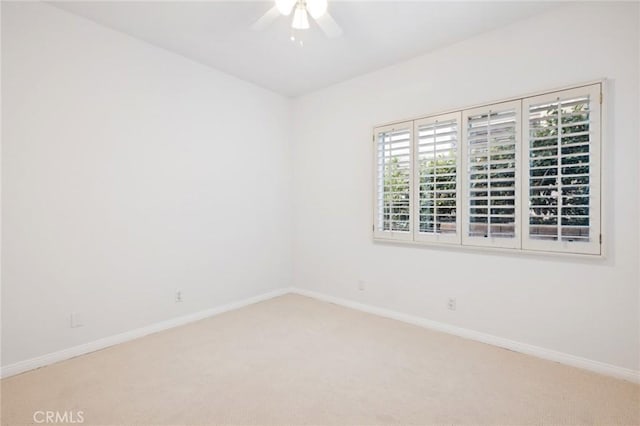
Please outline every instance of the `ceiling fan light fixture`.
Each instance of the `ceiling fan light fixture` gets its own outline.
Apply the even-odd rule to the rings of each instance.
[[[302,6],[298,5],[295,10],[292,23],[292,28],[300,30],[307,29],[309,28],[309,23],[307,14],[307,10]]]
[[[275,0],[275,4],[279,12],[283,15],[288,16],[292,11],[297,2],[297,0]]]
[[[317,19],[324,15],[327,11],[328,4],[327,0],[306,0],[306,7],[310,15],[315,19]]]
[[[340,26],[333,18],[328,10],[328,0],[273,0],[273,6],[256,21],[255,21],[251,27],[253,31],[261,31],[278,19],[279,16],[284,15],[286,16],[293,15],[290,22],[291,27],[295,30],[306,30],[310,28],[310,15],[315,21],[320,30],[329,38],[333,38],[341,36],[343,32]],[[296,34],[295,39],[296,43],[298,38]]]

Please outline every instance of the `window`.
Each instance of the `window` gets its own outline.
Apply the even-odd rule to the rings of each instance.
[[[375,195],[377,223],[375,229],[377,237],[403,240],[412,238],[412,218],[411,211],[412,199],[411,194],[412,182],[413,156],[411,151],[412,143],[412,121],[397,125],[384,127],[376,129],[376,191]]]
[[[527,251],[559,252],[601,255],[600,202],[600,179],[601,83],[579,87],[417,119],[374,129],[375,179],[374,238],[412,242],[500,248]]]
[[[596,85],[529,98],[523,101],[525,116],[524,133],[527,138],[528,157],[525,165],[524,191],[529,199],[522,214],[526,223],[522,247],[531,250],[562,251],[590,254],[600,254],[600,155],[600,86]]]
[[[517,211],[519,193],[516,174],[520,152],[518,144],[520,125],[520,102],[516,101],[468,110],[464,111],[466,158],[464,234],[463,240],[465,244],[472,245],[514,248],[519,246],[518,235],[518,218]]]
[[[460,131],[460,113],[453,113],[415,121],[414,131],[416,136],[415,151],[416,165],[415,170],[416,192],[414,198],[416,199],[415,214],[417,221],[415,238],[419,241],[433,241],[451,243],[460,243],[460,222],[458,212],[460,202],[459,181],[460,158],[459,153]]]

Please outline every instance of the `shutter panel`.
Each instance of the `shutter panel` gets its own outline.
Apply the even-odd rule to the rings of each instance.
[[[414,196],[415,204],[414,215],[416,219],[415,234],[415,241],[424,241],[453,243],[460,244],[460,221],[459,208],[460,204],[459,187],[459,180],[460,160],[459,151],[461,114],[457,112],[452,114],[445,114],[416,121],[414,127],[415,141],[415,192]]]
[[[463,233],[462,244],[509,248],[520,248],[519,215],[519,185],[520,127],[521,101],[514,101],[467,110],[463,112],[465,157]]]
[[[524,192],[528,198],[528,203],[523,208],[523,247],[527,249],[592,254],[600,254],[600,102],[601,84],[588,86],[524,99],[523,106],[525,117],[524,133],[527,139],[528,152],[524,164]]]
[[[375,172],[376,178],[374,199],[376,204],[374,223],[374,237],[388,239],[412,240],[412,217],[411,213],[412,205],[412,185],[413,159],[412,150],[413,122],[406,122],[395,125],[376,128],[374,133],[375,153]]]

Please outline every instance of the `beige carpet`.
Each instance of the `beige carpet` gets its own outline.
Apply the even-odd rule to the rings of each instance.
[[[131,425],[136,424],[372,425],[377,424],[496,424],[509,425],[532,424],[640,424],[640,390],[639,386],[498,348],[295,295],[288,295],[10,378],[2,380],[2,424],[29,424],[37,410],[82,411],[85,424]]]

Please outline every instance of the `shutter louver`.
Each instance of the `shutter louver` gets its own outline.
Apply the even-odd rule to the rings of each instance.
[[[413,157],[411,152],[412,146],[412,126],[411,123],[376,129],[376,189],[375,198],[377,206],[376,210],[375,227],[376,235],[383,238],[402,239],[411,239],[411,218],[412,163]]]
[[[526,128],[525,134],[528,139],[528,155],[526,167],[525,186],[528,202],[526,214],[525,247],[547,250],[557,250],[599,254],[599,212],[593,199],[598,197],[599,187],[599,102],[600,85],[571,90],[525,100]]]
[[[520,102],[518,101],[465,111],[466,163],[466,195],[465,228],[463,240],[471,245],[488,245],[496,247],[519,247],[518,230],[518,182],[517,178],[519,151],[518,147],[520,119]]]
[[[416,147],[416,198],[417,202],[415,215],[417,219],[416,230],[416,240],[460,243],[459,198],[459,170],[460,166],[459,153],[460,124],[460,113],[454,113],[420,120],[415,123]]]

